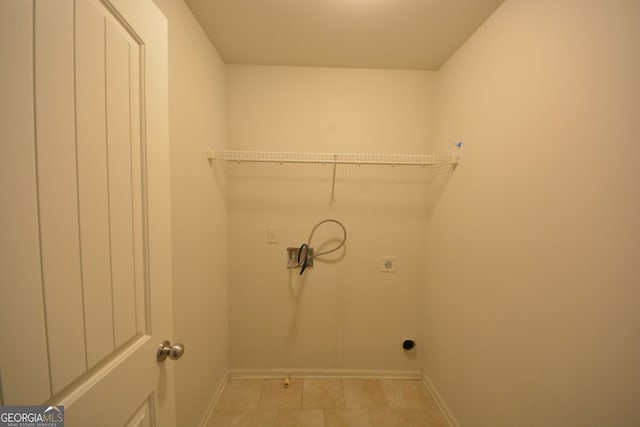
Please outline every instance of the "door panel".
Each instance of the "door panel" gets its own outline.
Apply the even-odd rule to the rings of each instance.
[[[134,415],[126,425],[126,427],[149,427],[153,425],[152,414],[152,409],[151,404],[152,400],[150,396],[143,404]]]
[[[143,173],[145,173],[143,165],[142,146],[142,134],[141,109],[143,102],[141,97],[140,82],[144,80],[141,71],[141,52],[137,45],[135,49],[129,49],[130,61],[130,101],[131,149],[132,178],[131,187],[133,196],[132,201],[133,222],[134,274],[136,310],[136,332],[147,334],[149,322],[147,309],[149,302],[145,293],[144,234],[146,227],[144,220],[145,216],[145,198]]]
[[[131,110],[130,89],[132,77],[130,73],[130,49],[138,49],[137,43],[129,41],[119,22],[107,16],[106,23],[106,56],[107,122],[109,196],[111,228],[112,283],[113,289],[115,342],[117,348],[135,335],[137,329],[136,324],[135,260],[134,255],[133,204],[132,175],[140,173],[139,165],[132,165],[131,152],[140,148],[131,137]]]
[[[7,349],[9,342],[13,351],[0,352],[0,398],[4,404],[64,404],[67,425],[174,425],[172,365],[155,362],[157,345],[172,334],[168,157],[166,20],[150,0],[71,0],[43,1],[9,0],[1,2],[2,104],[2,203],[9,208],[2,210],[1,343]],[[5,66],[5,59],[14,56],[16,60]]]
[[[47,358],[47,345],[40,261],[34,132],[33,57],[33,5],[30,1],[0,1],[0,4],[0,119],[0,125],[2,141],[0,145],[0,199],[3,205],[0,211],[0,334],[0,344],[5,350],[0,353],[0,398],[5,406],[30,401],[42,402],[50,396],[49,372]],[[15,369],[22,364],[29,369]]]
[[[39,1],[35,3],[35,78],[36,156],[43,283],[44,287],[46,322],[49,344],[49,361],[52,389],[54,395],[86,371],[85,335],[81,276],[76,164],[74,78],[74,17],[73,0],[55,1]]]
[[[105,60],[104,56],[105,36],[105,17],[97,8],[86,2],[78,2],[76,11],[76,98],[78,169],[78,183],[80,220],[80,230],[82,253],[82,274],[84,293],[86,340],[88,367],[92,367],[115,349],[115,341],[113,317],[113,303],[111,267],[111,250],[107,163],[106,99]]]

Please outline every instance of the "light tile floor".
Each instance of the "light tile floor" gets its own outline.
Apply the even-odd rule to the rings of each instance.
[[[218,402],[207,427],[417,427],[446,427],[447,423],[432,398],[419,380],[311,378],[301,379],[292,378],[288,388],[284,388],[282,379],[251,380],[247,379],[230,379]]]

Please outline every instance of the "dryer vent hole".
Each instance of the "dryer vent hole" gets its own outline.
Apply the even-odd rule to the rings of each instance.
[[[408,339],[406,340],[404,340],[402,344],[403,349],[409,351],[407,350],[412,350],[415,346],[416,345],[415,341]]]

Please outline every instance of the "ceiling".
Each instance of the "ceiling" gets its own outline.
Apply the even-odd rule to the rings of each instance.
[[[237,64],[365,68],[437,70],[497,8],[505,0],[185,0],[202,27],[226,63]]]

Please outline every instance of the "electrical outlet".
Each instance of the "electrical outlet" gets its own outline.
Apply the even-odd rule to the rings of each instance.
[[[397,270],[397,261],[396,256],[381,256],[380,258],[379,269],[380,272],[396,272]]]

